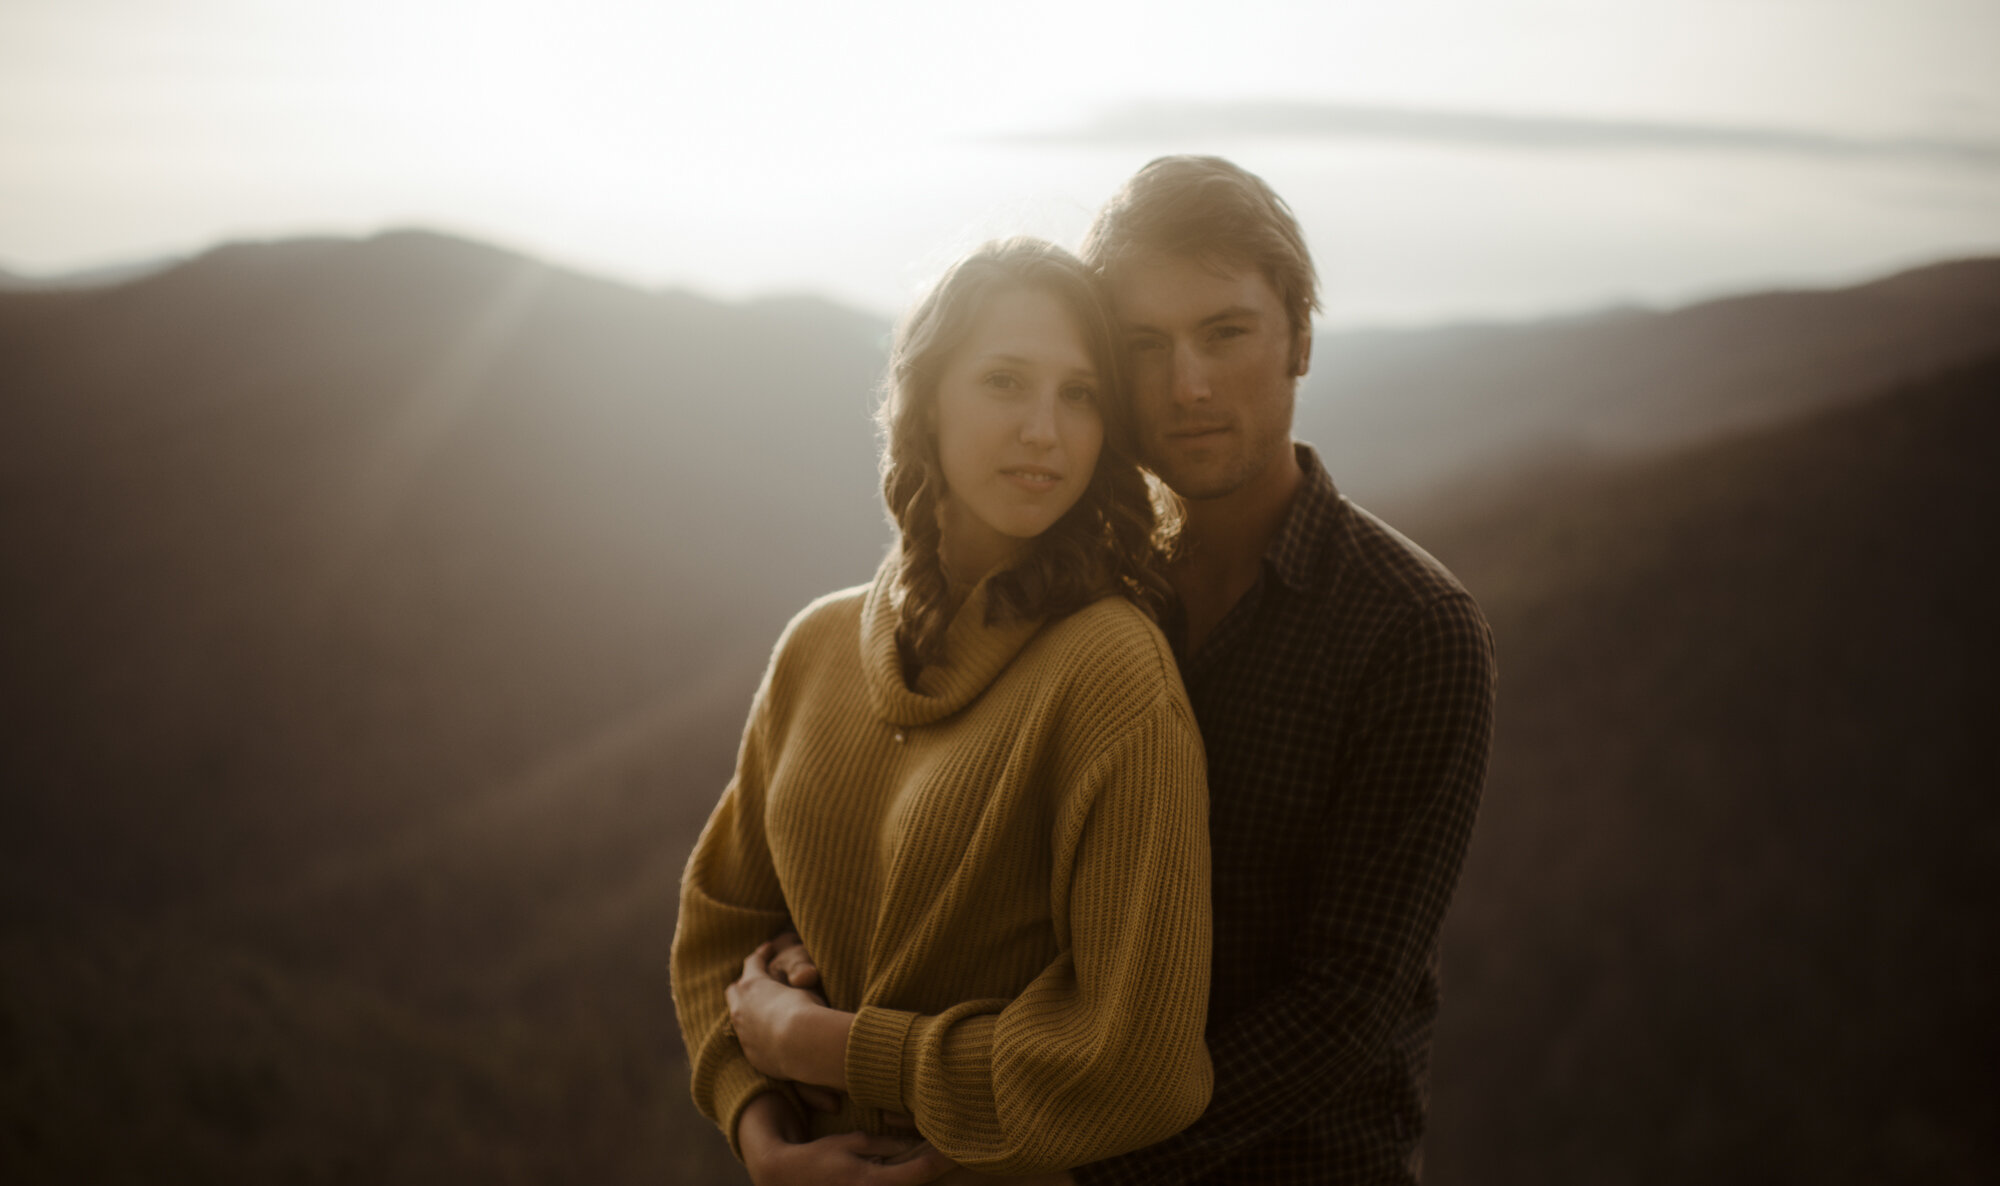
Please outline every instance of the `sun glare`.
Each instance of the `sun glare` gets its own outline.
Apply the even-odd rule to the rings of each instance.
[[[1226,104],[1255,103],[1578,121],[1630,121],[2000,144],[2000,86],[1977,48],[2000,36],[2000,8],[1934,0],[1891,10],[1853,0],[1803,10],[1788,6],[1439,0],[1398,6],[1248,5],[1227,15],[1187,0],[1097,5],[1035,0],[1004,8],[932,4],[705,6],[590,0],[552,6],[509,0],[358,0],[340,5],[194,0],[168,8],[93,1],[0,10],[0,266],[43,272],[196,249],[216,239],[433,224],[645,284],[683,284],[726,295],[806,288],[890,312],[951,253],[986,235],[1025,231],[1073,240],[1095,205],[1140,162],[1165,151],[1222,151],[1272,178],[1326,244],[1366,241],[1403,254],[1398,309],[1458,312],[1467,292],[1512,292],[1501,306],[1577,305],[1619,288],[1654,294],[1794,273],[1801,257],[1833,270],[2000,247],[2000,171],[1886,161],[1798,169],[1723,155],[1630,150],[1559,154],[1492,145],[1252,133],[1231,123]],[[1560,226],[1584,193],[1618,249],[1593,266]],[[1136,135],[1092,134],[1109,113],[1164,104],[1222,116],[1155,119]],[[1511,253],[1536,277],[1454,271],[1452,262]],[[1504,246],[1437,256],[1437,244],[1490,242]],[[1700,193],[1749,194],[1717,214]]]

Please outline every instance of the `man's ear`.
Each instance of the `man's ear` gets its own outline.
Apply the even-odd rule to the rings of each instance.
[[[1294,378],[1304,377],[1308,372],[1313,341],[1311,331],[1309,327],[1297,330],[1292,360],[1291,373]]]

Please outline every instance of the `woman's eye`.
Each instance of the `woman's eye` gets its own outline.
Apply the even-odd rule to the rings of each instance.
[[[1094,402],[1096,395],[1094,390],[1086,386],[1079,386],[1064,387],[1062,394],[1065,400],[1072,403],[1081,404]]]
[[[1162,343],[1156,338],[1141,338],[1132,340],[1128,344],[1128,352],[1135,354],[1149,353],[1162,349]]]
[[[1017,389],[1020,385],[1018,377],[1008,372],[995,372],[987,376],[985,380],[986,384],[997,389],[1009,391]]]

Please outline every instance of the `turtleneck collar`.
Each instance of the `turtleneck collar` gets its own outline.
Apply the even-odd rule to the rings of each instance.
[[[905,685],[895,637],[898,618],[891,594],[900,566],[900,556],[893,550],[882,564],[864,598],[860,624],[860,645],[863,668],[873,706],[884,721],[897,726],[925,726],[958,712],[984,692],[1041,627],[1041,619],[986,623],[991,574],[977,585],[953,617],[946,633],[945,662],[920,669],[915,690]]]

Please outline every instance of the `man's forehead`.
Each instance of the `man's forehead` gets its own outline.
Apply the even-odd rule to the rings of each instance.
[[[1281,300],[1260,269],[1251,263],[1212,255],[1152,251],[1131,253],[1106,271],[1113,302],[1121,321],[1143,321],[1153,318],[1205,317],[1233,306],[1258,311],[1281,309]]]

